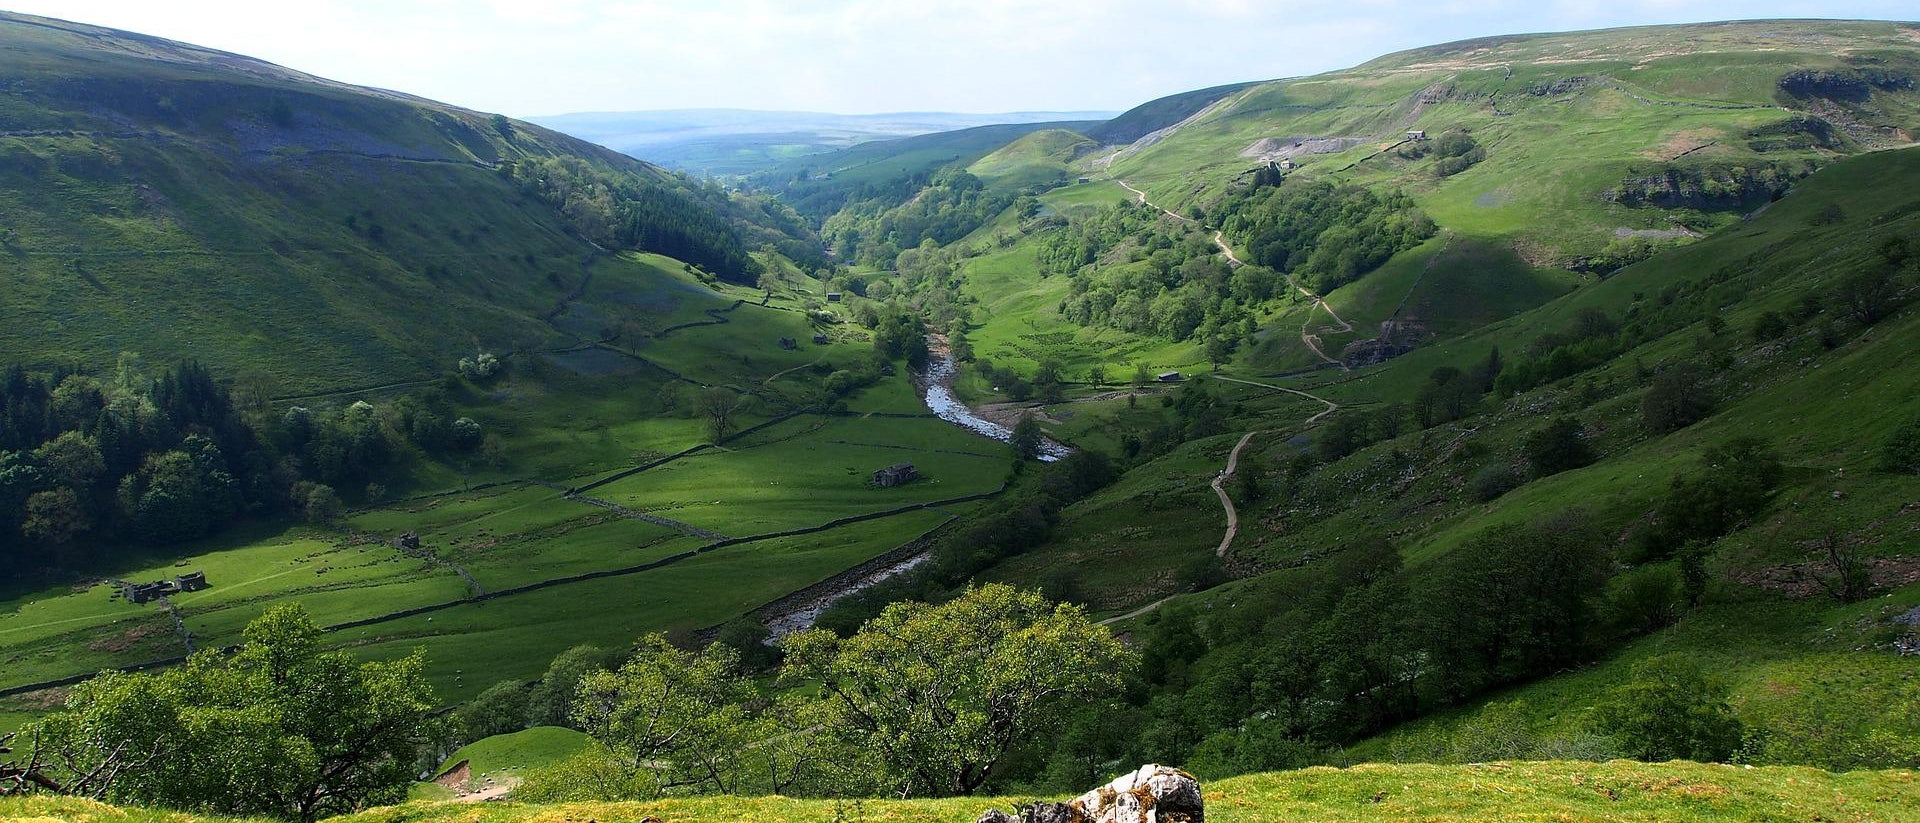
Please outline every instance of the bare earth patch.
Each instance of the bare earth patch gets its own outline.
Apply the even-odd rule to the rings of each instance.
[[[1782,592],[1798,598],[1824,596],[1827,592],[1819,581],[1832,576],[1831,568],[1826,562],[1805,562],[1734,574],[1733,579],[1743,584]],[[1920,557],[1876,558],[1866,562],[1872,588],[1882,590],[1898,588],[1920,582]]]
[[[513,776],[485,777],[476,783],[469,761],[463,760],[431,782],[453,792],[452,802],[469,803],[492,801],[504,798],[520,781]]]

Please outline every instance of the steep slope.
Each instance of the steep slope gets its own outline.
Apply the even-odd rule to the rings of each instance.
[[[1302,426],[1306,402],[1235,381],[1195,391],[1231,408],[1232,418],[1065,512],[1055,541],[986,573],[989,578],[1047,584],[1117,613],[1196,586],[1127,626],[1147,645],[1180,643],[1141,724],[1169,730],[1148,756],[1231,770],[1301,760],[1300,740],[1342,744],[1464,700],[1473,710],[1352,748],[1343,756],[1424,760],[1621,753],[1594,736],[1592,709],[1654,657],[1678,653],[1713,675],[1748,732],[1736,754],[1748,762],[1809,763],[1838,769],[1909,764],[1920,726],[1911,712],[1911,613],[1920,603],[1912,501],[1920,487],[1903,446],[1920,416],[1910,352],[1920,337],[1912,240],[1920,223],[1920,149],[1849,157],[1816,173],[1761,215],[1516,316],[1375,368],[1283,382],[1342,404],[1317,426]],[[1522,534],[1556,534],[1557,547],[1585,546],[1599,573],[1564,599],[1565,633],[1537,622],[1505,638],[1518,645],[1553,636],[1551,663],[1511,664],[1512,646],[1473,647],[1505,667],[1490,675],[1447,659],[1477,630],[1531,607],[1504,587],[1555,560],[1544,544],[1524,549],[1472,586],[1460,581],[1487,553]],[[1208,564],[1220,521],[1207,483],[1246,431],[1257,432],[1240,460],[1240,533],[1227,558],[1241,581]],[[1556,466],[1548,436],[1564,420],[1585,455]],[[1125,415],[1069,428],[1146,437]],[[1211,738],[1195,735],[1194,717],[1227,719]],[[1504,612],[1455,618],[1498,600]],[[1288,688],[1302,688],[1306,703],[1285,703]]]
[[[495,350],[542,347],[572,338],[555,332],[544,317],[584,290],[590,270],[646,291],[650,277],[617,261],[586,265],[601,253],[590,240],[637,243],[751,281],[739,239],[709,194],[645,164],[542,128],[388,92],[334,83],[255,60],[146,36],[18,15],[0,16],[0,42],[7,54],[0,100],[0,294],[0,345],[16,363],[108,365],[124,351],[162,359],[197,358],[228,374],[251,370],[271,375],[290,393],[429,378],[477,346]]]
[[[1533,265],[1609,268],[1646,254],[1645,246],[1669,244],[1717,227],[1769,201],[1811,168],[1839,156],[1910,143],[1919,127],[1920,29],[1908,23],[1761,21],[1485,38],[1389,55],[1346,71],[1263,84],[1234,92],[1163,139],[1116,157],[1112,169],[1176,208],[1214,202],[1242,173],[1270,162],[1299,165],[1299,176],[1406,190],[1442,227],[1511,244]]]

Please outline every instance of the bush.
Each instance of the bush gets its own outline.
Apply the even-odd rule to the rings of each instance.
[[[1687,427],[1709,415],[1713,408],[1714,402],[1706,386],[1706,374],[1698,366],[1684,364],[1671,367],[1657,375],[1642,402],[1642,415],[1649,428],[1657,433],[1667,433]]]
[[[1522,474],[1506,464],[1498,464],[1481,468],[1468,481],[1468,490],[1474,499],[1480,502],[1488,502],[1498,498],[1523,484],[1525,480]]]
[[[1321,753],[1310,743],[1288,735],[1285,723],[1270,719],[1254,718],[1237,728],[1212,734],[1196,745],[1185,763],[1188,769],[1203,779],[1216,779],[1248,773],[1295,769],[1317,764]]]
[[[1610,690],[1604,700],[1595,707],[1591,720],[1596,731],[1613,739],[1628,757],[1650,762],[1684,759],[1706,762],[1723,762],[1730,758],[1740,744],[1744,727],[1728,704],[1729,691],[1725,685],[1709,678],[1696,663],[1684,656],[1675,654],[1652,658],[1633,667],[1632,681]]]
[[[501,371],[502,363],[493,353],[482,352],[471,358],[463,358],[457,363],[459,372],[470,379],[480,381],[491,379]]]
[[[1624,636],[1644,634],[1672,624],[1680,617],[1686,601],[1681,571],[1672,564],[1641,566],[1609,581],[1602,609],[1602,618],[1615,633]]]
[[[1597,458],[1584,438],[1583,427],[1577,419],[1563,417],[1554,420],[1540,430],[1529,436],[1525,444],[1525,453],[1535,477],[1543,477],[1590,464]]]
[[[1777,311],[1767,311],[1756,318],[1750,329],[1751,338],[1756,342],[1768,342],[1779,338],[1786,334],[1789,329],[1789,324],[1786,318]]]
[[[1886,471],[1913,474],[1920,474],[1920,416],[1909,417],[1883,442],[1880,458],[1880,468]]]

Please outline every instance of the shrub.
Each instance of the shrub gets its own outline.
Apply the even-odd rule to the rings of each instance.
[[[1920,414],[1909,418],[1898,427],[1883,443],[1880,458],[1880,468],[1886,471],[1905,473],[1920,473]]]
[[[1686,600],[1681,571],[1669,563],[1639,567],[1609,581],[1602,609],[1603,619],[1615,633],[1626,636],[1644,634],[1672,624],[1679,618]]]
[[[1489,502],[1524,484],[1524,476],[1507,464],[1498,464],[1481,468],[1468,480],[1468,490],[1474,499],[1481,502]]]
[[[1708,677],[1692,659],[1676,654],[1652,658],[1633,667],[1631,681],[1612,689],[1594,709],[1591,721],[1596,731],[1613,739],[1627,756],[1650,762],[1685,759],[1707,762],[1723,762],[1732,756],[1743,737],[1743,726],[1728,704],[1728,687]]]
[[[1582,425],[1577,419],[1563,417],[1554,420],[1540,430],[1529,436],[1525,444],[1525,453],[1535,477],[1543,477],[1591,464],[1597,458],[1585,439]]]
[[[1778,312],[1769,310],[1757,317],[1750,328],[1751,337],[1756,342],[1765,342],[1777,339],[1786,334],[1789,328],[1789,324],[1786,318]]]
[[[1688,364],[1672,366],[1656,376],[1642,402],[1642,415],[1649,428],[1658,433],[1677,431],[1703,419],[1711,413],[1714,403],[1706,385],[1706,374],[1699,367]]]

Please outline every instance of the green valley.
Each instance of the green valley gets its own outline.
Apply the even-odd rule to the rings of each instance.
[[[1766,20],[1486,37],[1389,54],[1342,71],[1176,93],[1105,121],[991,125],[807,153],[716,185],[543,128],[143,35],[4,14],[0,154],[0,515],[0,735],[0,813],[63,820],[959,820],[1081,792],[1147,762],[1179,766],[1217,819],[1910,819],[1920,758],[1920,376],[1907,355],[1920,340],[1920,23]],[[194,773],[191,747],[220,751],[219,780]]]

